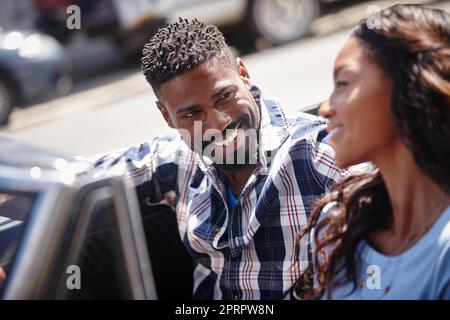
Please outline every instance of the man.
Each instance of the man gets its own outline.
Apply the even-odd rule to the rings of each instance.
[[[304,227],[313,203],[340,175],[333,162],[333,152],[329,146],[320,142],[324,135],[324,122],[315,117],[303,114],[295,119],[287,119],[277,101],[252,83],[243,61],[234,59],[220,31],[216,27],[196,21],[180,20],[159,30],[144,48],[142,63],[144,75],[157,96],[157,105],[168,125],[181,133],[176,136],[164,136],[122,152],[101,157],[97,162],[98,167],[126,164],[127,175],[135,185],[140,199],[145,199],[149,205],[161,203],[172,206],[175,211],[182,241],[192,256],[195,264],[193,298],[198,299],[277,299],[286,297],[293,285],[308,265],[307,251],[304,242],[296,249],[296,235]]]

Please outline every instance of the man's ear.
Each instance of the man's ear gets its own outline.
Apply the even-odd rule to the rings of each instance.
[[[238,57],[236,60],[240,77],[244,82],[248,88],[249,89],[251,89],[252,85],[252,80],[251,82],[250,76],[244,63],[242,59]]]
[[[175,127],[166,108],[163,103],[157,100],[156,103],[157,106],[163,116],[169,127],[176,129],[175,128]]]

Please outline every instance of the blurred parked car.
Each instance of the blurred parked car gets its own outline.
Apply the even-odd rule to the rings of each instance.
[[[0,299],[191,299],[193,267],[191,258],[183,246],[176,225],[175,213],[165,206],[150,206],[143,201],[138,201],[135,190],[124,178],[121,168],[96,170],[90,162],[39,149],[0,134],[0,266],[6,273],[6,280],[0,283]],[[79,270],[79,283],[73,282],[77,267]]]
[[[262,37],[273,44],[282,44],[296,40],[307,35],[311,24],[320,13],[320,8],[322,4],[343,0],[34,0],[40,12],[38,22],[40,29],[66,43],[74,33],[66,28],[66,9],[68,4],[76,5],[80,8],[82,20],[81,31],[90,37],[106,36],[115,40],[126,53],[135,53],[140,52],[144,44],[158,28],[164,25],[166,21],[176,21],[178,17],[189,18],[197,18],[202,21],[216,25],[221,28],[235,27],[252,41]]]
[[[293,41],[308,35],[311,23],[319,16],[321,4],[323,5],[343,0],[168,0],[163,0],[166,4],[164,9],[168,20],[173,21],[179,16],[187,18],[198,18],[208,23],[214,24],[220,27],[239,26],[243,28],[242,31],[246,33],[255,39],[261,37],[274,44],[281,44]]]
[[[134,54],[141,51],[143,45],[159,27],[165,23],[165,18],[160,8],[166,6],[165,3],[170,3],[170,1],[150,0],[32,0],[37,10],[37,17],[36,26],[42,32],[50,35],[62,43],[68,44],[74,35],[81,33],[90,38],[104,37],[112,40],[119,44],[125,55]],[[70,5],[74,5],[79,8],[80,16],[80,30],[71,30],[67,27],[66,22],[69,16],[67,10]]]
[[[13,108],[37,99],[57,94],[62,94],[66,93],[70,90],[72,83],[70,72],[70,62],[66,55],[64,49],[56,40],[49,36],[33,31],[14,30],[12,31],[2,32],[0,27],[0,125],[6,123]]]
[[[192,19],[196,18],[207,23],[214,24],[221,28],[225,28],[233,26],[241,27],[242,32],[254,39],[262,37],[274,44],[283,44],[303,37],[308,34],[310,25],[315,18],[319,16],[321,2],[333,2],[339,0],[330,0],[326,1],[318,0],[129,0],[125,1],[114,0],[119,20],[124,29],[136,29],[145,21],[151,24],[159,26],[162,21],[175,21],[180,17]],[[141,34],[147,39],[150,35]],[[140,44],[142,47],[143,39]]]
[[[245,28],[242,30],[255,38],[262,37],[275,44],[280,44],[292,41],[301,38],[307,34],[311,23],[319,14],[319,0],[313,0],[208,0],[172,0],[173,8],[167,11],[168,15],[168,20],[174,20],[179,16],[188,18],[192,18],[196,17],[208,23],[214,24],[220,27],[226,27],[232,25],[240,25]]]

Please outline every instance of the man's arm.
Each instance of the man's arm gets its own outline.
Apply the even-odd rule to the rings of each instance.
[[[325,119],[312,115],[301,112],[293,119],[295,124],[293,127],[292,136],[303,146],[298,148],[307,154],[302,155],[307,158],[310,165],[310,171],[314,178],[326,192],[330,191],[331,187],[345,175],[347,171],[337,167],[335,163],[335,153],[332,147],[327,143],[328,134],[326,130],[327,123]]]
[[[314,167],[315,171],[318,175],[320,180],[323,184],[327,192],[329,192],[332,186],[342,178],[346,174],[347,170],[343,169],[337,167],[335,163],[335,153],[332,147],[326,142],[328,134],[324,126],[317,134],[315,141],[312,145],[311,160]]]
[[[92,156],[88,159],[95,165],[96,170],[111,170],[118,166],[123,166],[125,169],[124,177],[132,183],[136,188],[139,198],[151,203],[164,203],[167,195],[175,192],[177,184],[177,177],[182,141],[180,137],[176,135],[168,135],[155,138],[152,141],[133,146],[124,150],[120,150],[104,154]]]

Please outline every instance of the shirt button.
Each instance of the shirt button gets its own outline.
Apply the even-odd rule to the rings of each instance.
[[[220,227],[216,227],[215,226],[214,231],[216,234],[220,232],[221,228]]]
[[[239,300],[239,296],[238,295],[234,295],[233,299],[235,300]]]

